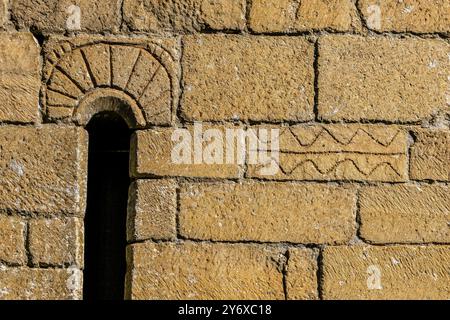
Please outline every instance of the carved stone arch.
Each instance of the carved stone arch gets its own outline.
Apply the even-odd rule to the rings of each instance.
[[[176,94],[178,86],[177,70],[174,55],[157,43],[153,42],[137,43],[110,41],[101,41],[82,44],[65,41],[53,47],[46,56],[46,66],[44,70],[45,86],[43,93],[44,112],[49,119],[59,119],[75,122],[84,126],[94,114],[103,111],[114,111],[123,117],[131,128],[145,127],[151,124],[170,124],[172,116],[176,103]]]

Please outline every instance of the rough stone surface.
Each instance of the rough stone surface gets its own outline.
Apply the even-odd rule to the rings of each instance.
[[[182,112],[184,117],[191,120],[264,120],[268,121],[297,120],[311,120],[315,117],[313,113],[314,95],[313,85],[314,81],[313,61],[314,57],[314,45],[301,37],[247,37],[231,35],[187,36],[184,41],[184,52],[182,61],[183,71],[184,92],[182,100]]]
[[[449,194],[450,190],[447,186],[427,185],[394,185],[390,186],[363,187],[360,192],[361,236],[374,243],[387,243],[391,242],[402,243],[425,243],[429,242],[438,243],[450,243],[450,199]]]
[[[286,282],[287,298],[290,300],[305,300],[318,299],[318,284],[317,273],[318,269],[317,260],[317,253],[309,249],[299,248],[290,248],[288,254],[289,255],[286,272]]]
[[[7,23],[8,19],[8,6],[9,0],[0,0],[0,27],[2,27]]]
[[[154,0],[125,0],[123,8],[124,14],[124,20],[131,30],[160,32],[163,31],[190,31],[190,32],[208,29],[219,30],[240,30],[244,28],[245,24],[245,0],[167,0],[162,2]]]
[[[301,126],[279,127],[279,159],[272,157],[274,164],[278,169],[275,175],[262,175],[260,169],[265,164],[257,164],[249,165],[248,176],[269,179],[298,180],[340,180],[383,181],[406,181],[408,169],[407,152],[407,132],[396,126],[364,125],[299,125]],[[271,145],[269,140],[269,151]]]
[[[427,0],[388,1],[363,0],[359,2],[361,11],[366,21],[369,28],[378,31],[414,32],[419,33],[450,32],[450,2],[447,0],[435,0],[431,1]]]
[[[329,299],[448,299],[450,295],[450,273],[448,268],[450,264],[450,248],[446,246],[431,246],[427,247],[413,246],[391,246],[383,247],[358,246],[354,247],[326,247],[323,256],[323,298]]]
[[[12,33],[0,32],[0,99],[2,102],[0,105],[0,121],[21,122],[35,122],[38,118],[39,111],[38,110],[40,79],[40,62],[39,57],[40,51],[37,43],[31,33]]]
[[[84,252],[83,253],[84,233],[83,221],[76,218],[64,218],[60,219],[41,219],[31,220],[29,224],[29,248],[33,265],[55,266],[72,265],[83,266]]]
[[[411,38],[403,39],[384,37],[336,36],[325,36],[320,39],[319,58],[319,102],[318,109],[320,118],[328,120],[377,120],[409,122],[418,122],[440,112],[450,112],[446,96],[448,92],[448,76],[450,72],[450,61],[448,57],[450,45],[444,41],[433,39],[419,39]]]
[[[55,300],[82,299],[82,283],[83,279],[82,272],[76,268],[62,269],[40,269],[18,268],[0,268],[0,300]]]
[[[127,235],[128,241],[139,241],[147,239],[174,239],[176,234],[177,187],[175,182],[171,180],[139,180],[131,184],[129,195],[127,229]]]
[[[129,264],[129,270],[127,284],[127,297],[134,299],[249,299],[284,299],[282,268],[285,261],[284,250],[274,248],[255,245],[235,244],[203,244],[186,242],[178,244],[172,243],[143,243],[129,246],[127,252]]]
[[[148,124],[166,125],[171,123],[172,111],[177,104],[178,96],[178,45],[175,38],[159,38],[149,37],[145,38],[126,39],[115,37],[92,37],[80,36],[75,38],[55,37],[45,46],[46,60],[44,71],[46,85],[44,102],[47,115],[50,119],[70,118],[79,124],[86,125],[92,116],[101,111],[113,111],[119,113],[127,122],[130,127],[144,127]]]
[[[310,0],[306,1],[290,0],[253,0],[250,13],[249,22],[252,30],[258,32],[298,32],[310,30],[323,30],[352,31],[361,27],[357,11],[353,1],[349,0]]]
[[[19,218],[15,217],[4,216],[0,216],[0,263],[4,263],[18,265],[23,265],[27,263],[27,258],[25,248],[25,231],[26,223]]]
[[[86,0],[15,0],[11,2],[11,15],[13,20],[21,27],[25,27],[34,28],[41,31],[52,32],[77,31],[102,32],[109,31],[117,31],[120,25],[120,0],[98,0],[94,1]],[[75,22],[79,17],[79,24]]]
[[[80,128],[51,125],[45,125],[38,128],[32,127],[6,126],[0,127],[0,144],[1,148],[0,161],[0,211],[12,211],[25,213],[56,214],[84,214],[86,186],[86,176],[87,166],[86,161],[87,135],[85,131]]]
[[[450,181],[450,130],[415,130],[414,134],[416,139],[415,143],[411,149],[411,166],[410,175],[412,179],[419,180],[429,180]]]
[[[248,240],[277,242],[282,241],[298,243],[346,243],[355,235],[355,191],[351,188],[339,188],[331,186],[270,183],[257,183],[241,184],[223,183],[221,184],[200,184],[183,186],[180,192],[180,233],[186,237],[196,239],[238,241]]]
[[[174,176],[197,177],[234,178],[240,177],[241,167],[237,164],[208,164],[204,163],[194,164],[194,151],[192,146],[191,152],[192,158],[191,164],[183,164],[175,163],[172,159],[172,151],[174,147],[178,142],[171,139],[173,133],[176,128],[159,128],[148,130],[135,132],[132,138],[131,167],[132,175],[136,177],[151,176]],[[192,126],[188,128],[189,132],[193,134]],[[223,127],[215,127],[220,130],[223,132]]]

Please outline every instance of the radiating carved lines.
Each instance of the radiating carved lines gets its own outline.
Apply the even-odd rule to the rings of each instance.
[[[85,53],[83,49],[80,49],[80,52],[87,70],[88,72],[89,78],[93,86],[94,87],[98,86],[97,85],[90,66]]]
[[[161,47],[151,42],[146,44],[135,45],[131,43],[107,42],[97,42],[76,46],[63,42],[49,54],[50,70],[46,72],[46,87],[44,101],[46,107],[55,107],[76,108],[80,101],[87,95],[98,88],[110,88],[122,91],[133,99],[145,118],[150,117],[152,123],[166,123],[170,121],[172,107],[174,103],[173,89],[178,83],[175,63],[172,59],[173,55]]]

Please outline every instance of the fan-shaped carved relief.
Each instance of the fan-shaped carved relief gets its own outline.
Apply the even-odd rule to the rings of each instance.
[[[46,80],[44,94],[44,102],[46,115],[51,119],[60,118],[68,118],[82,125],[86,124],[93,114],[103,111],[114,111],[122,115],[128,122],[131,127],[143,127],[149,124],[169,124],[176,97],[177,85],[178,84],[175,60],[171,53],[158,44],[152,42],[143,44],[104,42],[86,44],[78,46],[68,42],[62,42],[47,55]]]

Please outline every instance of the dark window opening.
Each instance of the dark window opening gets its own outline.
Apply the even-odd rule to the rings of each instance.
[[[111,112],[103,112],[94,116],[86,127],[89,136],[87,207],[85,219],[85,261],[83,295],[85,300],[122,300],[124,296],[124,286],[126,267],[125,255],[126,241],[126,218],[129,182],[129,155],[131,131],[124,120],[116,114]]]

